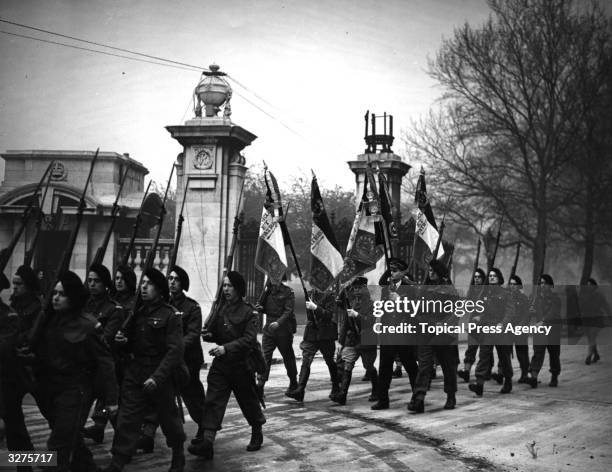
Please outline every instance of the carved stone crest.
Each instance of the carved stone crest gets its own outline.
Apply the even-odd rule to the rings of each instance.
[[[58,181],[63,181],[67,179],[67,172],[62,162],[56,161],[53,165],[52,169],[51,170],[51,180]]]
[[[212,148],[207,148],[202,147],[198,148],[194,148],[195,156],[194,154],[193,164],[196,169],[205,170],[211,169],[214,163],[213,150]]]

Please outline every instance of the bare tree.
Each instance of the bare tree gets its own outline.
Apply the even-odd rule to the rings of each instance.
[[[552,229],[551,216],[575,200],[576,193],[567,184],[564,173],[574,164],[584,145],[582,115],[586,109],[583,95],[577,86],[584,74],[585,64],[593,61],[581,57],[599,49],[597,42],[609,37],[607,22],[599,19],[604,15],[594,3],[586,7],[569,0],[489,0],[493,14],[483,26],[474,28],[467,24],[455,30],[453,37],[445,41],[437,55],[429,64],[429,73],[444,89],[440,112],[434,112],[406,135],[411,153],[419,155],[434,170],[429,174],[454,198],[446,211],[465,224],[477,228],[483,219],[492,220],[504,215],[515,236],[532,249],[534,282],[545,266],[547,245],[554,242],[557,235]]]

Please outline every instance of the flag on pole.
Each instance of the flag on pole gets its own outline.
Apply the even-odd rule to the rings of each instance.
[[[394,244],[396,245],[399,238],[398,226],[396,220],[396,210],[393,206],[389,191],[387,180],[383,172],[379,171],[378,178],[379,176],[379,191],[381,206],[381,214],[386,231],[386,234],[389,240],[387,243],[389,247],[389,256],[394,258],[393,249]],[[392,240],[396,243],[391,244]]]
[[[370,201],[368,197],[368,178],[364,182],[364,189],[362,198],[356,212],[356,215],[347,246],[343,270],[340,276],[341,283],[345,284],[349,282],[354,278],[374,269],[378,260],[383,256],[383,252],[377,241],[375,223],[380,219],[378,214],[371,215],[369,211]]]
[[[414,250],[414,261],[419,265],[423,267],[428,265],[432,258],[438,241],[439,235],[432,208],[428,199],[425,181],[425,171],[421,168],[415,195],[415,205],[417,203]],[[437,259],[441,259],[444,255],[444,249],[442,244],[440,244],[437,255]]]
[[[255,267],[266,274],[272,283],[280,283],[288,267],[283,234],[279,220],[281,216],[280,202],[276,202],[273,197],[266,178],[266,199],[263,206],[256,254],[255,259]]]
[[[329,288],[333,283],[335,278],[339,275],[343,268],[343,259],[337,242],[327,215],[324,206],[316,178],[313,171],[313,176],[311,186],[311,203],[312,217],[311,250],[310,283],[319,290],[323,291]]]

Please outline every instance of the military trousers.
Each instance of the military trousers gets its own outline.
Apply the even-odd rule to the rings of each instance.
[[[296,360],[293,348],[293,335],[280,328],[275,332],[270,332],[264,330],[262,341],[262,349],[266,365],[266,370],[261,380],[266,381],[268,380],[274,350],[278,348],[284,363],[287,375],[290,380],[297,378],[297,369]]]
[[[225,359],[219,358],[214,358],[207,377],[207,392],[204,404],[203,418],[200,425],[203,430],[221,430],[224,416],[231,393],[233,393],[240,408],[250,426],[265,424],[266,420],[261,409],[256,392],[254,374],[248,371],[245,364],[241,362],[235,362]]]
[[[414,392],[416,378],[418,373],[417,357],[416,346],[408,345],[380,345],[379,375],[378,382],[378,395],[379,401],[388,401],[389,397],[389,392],[394,366],[395,357],[398,356],[408,375],[411,387]]]
[[[444,392],[448,394],[457,392],[457,373],[458,353],[456,345],[420,345],[417,347],[418,357],[418,372],[415,383],[414,392],[417,397],[424,398],[428,390],[434,367],[434,359],[435,357],[442,369],[444,381]]]

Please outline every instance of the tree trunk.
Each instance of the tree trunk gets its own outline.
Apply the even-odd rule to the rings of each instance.
[[[587,185],[587,189],[585,211],[585,233],[584,244],[585,248],[582,272],[580,280],[580,285],[586,285],[587,280],[590,278],[592,271],[594,259],[595,243],[595,235],[594,212],[591,190],[591,181]]]

